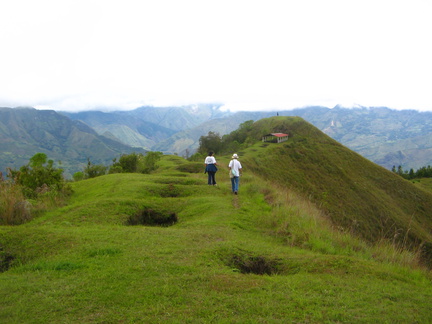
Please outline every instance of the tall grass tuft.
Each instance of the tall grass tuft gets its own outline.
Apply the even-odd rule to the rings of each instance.
[[[43,186],[37,189],[37,197],[34,203],[35,204],[34,213],[39,214],[45,211],[48,211],[58,207],[63,206],[72,194],[73,190],[69,184],[65,184],[59,188],[51,188],[47,186]]]
[[[37,215],[45,211],[64,205],[66,200],[71,196],[72,190],[70,185],[66,184],[59,188],[55,187],[51,188],[45,185],[35,190],[36,195],[34,199],[29,199],[24,195],[25,188],[21,185],[13,181],[4,180],[0,174],[0,225],[19,225],[27,222]]]
[[[32,218],[32,206],[30,202],[26,200],[23,194],[21,186],[11,183],[11,182],[0,179],[0,225],[18,225],[24,223],[28,221]]]
[[[297,194],[291,190],[282,188],[274,184],[266,183],[261,183],[261,189],[254,185],[255,189],[261,191],[266,202],[272,206],[272,212],[268,214],[262,214],[258,220],[260,228],[265,228],[272,235],[282,239],[289,246],[306,249],[324,254],[335,255],[357,255],[369,260],[374,260],[385,263],[406,266],[416,269],[424,268],[420,255],[421,249],[413,250],[409,246],[387,239],[383,236],[378,242],[369,243],[356,236],[355,228],[342,228],[333,224],[330,219],[309,200]],[[352,227],[357,226],[354,222]]]
[[[382,262],[385,262],[393,264],[397,264],[405,266],[410,266],[414,268],[418,268],[421,267],[420,252],[420,248],[416,251],[409,250],[403,246],[397,245],[387,240],[381,240],[372,247],[373,254],[373,258]]]

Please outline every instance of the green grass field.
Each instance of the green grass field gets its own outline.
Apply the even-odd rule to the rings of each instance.
[[[432,278],[429,272],[408,262],[404,265],[402,253],[387,246],[370,245],[345,233],[336,232],[316,207],[295,194],[263,180],[250,172],[245,164],[238,197],[231,194],[227,168],[228,157],[219,157],[218,187],[209,186],[201,164],[188,162],[176,156],[164,156],[156,173],[150,175],[134,174],[114,174],[73,183],[74,194],[67,205],[48,212],[23,226],[0,226],[0,253],[11,256],[8,270],[0,274],[0,323],[425,323],[432,322]],[[161,226],[129,225],[133,219],[150,212],[163,216],[175,215],[177,220]]]

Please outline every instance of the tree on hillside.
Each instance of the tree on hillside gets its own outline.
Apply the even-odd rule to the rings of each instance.
[[[145,156],[142,158],[143,162],[141,168],[142,168],[141,172],[144,173],[149,173],[157,169],[157,163],[161,158],[164,154],[161,152],[147,152]]]
[[[124,154],[120,157],[118,163],[116,159],[113,160],[113,164],[110,168],[109,173],[132,173],[137,172],[139,159],[142,158],[142,154],[138,154],[134,152],[135,153],[128,154]]]
[[[8,176],[11,180],[5,181],[0,174],[0,224],[5,225],[16,225],[24,223],[32,219],[33,214],[51,207],[60,206],[70,195],[73,192],[70,186],[63,177],[63,170],[55,167],[53,160],[48,160],[47,155],[43,153],[38,153],[29,159],[29,164],[22,166],[19,170],[8,168]]]
[[[224,144],[228,144],[232,142],[236,142],[240,144],[244,144],[248,137],[250,137],[253,132],[253,120],[250,120],[240,124],[238,129],[224,136],[223,139]]]
[[[9,177],[16,183],[22,186],[26,197],[35,198],[39,193],[53,190],[60,191],[64,188],[65,184],[63,176],[63,170],[54,167],[54,160],[47,160],[47,155],[44,153],[36,153],[29,161],[27,165],[23,166],[18,170],[9,169]]]
[[[432,177],[432,168],[429,164],[427,167],[422,167],[416,171],[415,175],[419,178],[425,177],[423,178],[428,178]]]
[[[105,166],[101,164],[97,165],[93,164],[88,157],[88,162],[86,167],[84,169],[84,177],[85,179],[92,178],[104,175],[106,174],[108,167]]]
[[[211,131],[205,136],[201,136],[199,140],[199,145],[198,152],[203,155],[206,154],[211,151],[215,152],[217,154],[219,153],[222,147],[222,143],[220,134],[219,133],[211,132]]]
[[[415,176],[414,170],[411,168],[408,174],[408,178],[411,179],[413,179]]]
[[[213,132],[209,132],[207,136],[201,136],[199,142],[199,147],[196,154],[195,154],[189,159],[194,160],[198,160],[204,156],[211,150],[217,154],[232,153],[238,151],[242,148],[251,144],[257,141],[255,131],[253,127],[254,122],[252,119],[241,124],[238,129],[222,137],[217,133]]]
[[[31,167],[42,167],[47,161],[47,155],[43,153],[37,153],[32,157],[31,157],[29,161],[30,161],[29,164]],[[51,167],[54,161],[50,160],[48,162]]]
[[[405,170],[405,172],[402,168],[402,166],[398,166],[397,170],[395,166],[392,167],[392,172],[396,173],[397,174],[406,179],[427,178],[431,178],[432,176],[432,169],[430,165],[426,166],[428,167],[422,167],[415,171],[411,168],[409,171]]]

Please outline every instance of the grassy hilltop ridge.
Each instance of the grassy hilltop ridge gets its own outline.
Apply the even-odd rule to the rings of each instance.
[[[268,144],[259,142],[239,152],[244,171],[238,197],[231,194],[227,166],[231,156],[216,156],[219,166],[217,187],[208,186],[202,162],[189,162],[177,156],[164,156],[154,174],[114,174],[72,183],[75,192],[67,205],[48,212],[25,225],[0,227],[0,255],[7,255],[8,265],[0,275],[0,322],[16,323],[308,323],[429,322],[432,289],[430,273],[417,265],[418,255],[382,238],[377,244],[361,239],[361,230],[342,230],[335,225],[341,215],[332,213],[338,208],[350,210],[351,200],[343,201],[350,195],[333,197],[337,190],[322,184],[322,172],[338,170],[329,157],[327,164],[319,165],[309,153],[318,158],[318,141],[324,147],[336,146],[338,156],[349,153],[337,142],[329,142],[300,118],[280,118],[255,123],[252,131],[258,139],[262,132],[283,131],[281,124],[288,126],[293,138],[282,144]],[[385,191],[359,173],[348,176],[351,171],[340,156],[338,167],[347,169],[345,177],[337,180],[339,186],[354,185],[356,180],[376,194]],[[407,188],[423,199],[429,199],[428,187],[420,189],[403,179],[389,177],[394,181],[392,192]],[[287,160],[283,174],[279,165],[283,159]],[[164,226],[147,225],[153,221],[160,221]],[[359,162],[353,155],[350,160],[357,167]],[[371,165],[366,174],[375,174]],[[419,217],[426,229],[428,222]],[[302,162],[294,163],[297,155]],[[312,166],[318,170],[307,172]]]
[[[274,129],[291,134],[290,140],[281,144],[271,144],[263,143],[252,149],[245,156],[245,160],[251,169],[275,183],[299,192],[308,197],[327,214],[335,225],[351,231],[371,242],[376,242],[382,239],[390,239],[401,244],[416,246],[422,242],[432,242],[432,194],[416,187],[412,183],[373,163],[343,146],[300,118],[279,118],[260,119],[254,126],[257,134],[265,134],[267,130]]]

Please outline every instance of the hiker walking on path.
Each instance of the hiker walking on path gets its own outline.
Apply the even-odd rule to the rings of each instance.
[[[209,174],[208,175],[208,185],[216,185],[215,175],[217,171],[217,166],[216,168],[217,163],[215,157],[213,156],[214,152],[209,152],[209,153],[205,160],[205,166],[206,164],[205,173]]]
[[[237,154],[233,154],[232,159],[229,163],[230,175],[232,187],[232,192],[237,195],[238,194],[239,186],[239,180],[241,174],[242,176],[242,166],[240,162],[239,160],[238,162],[238,156]]]

